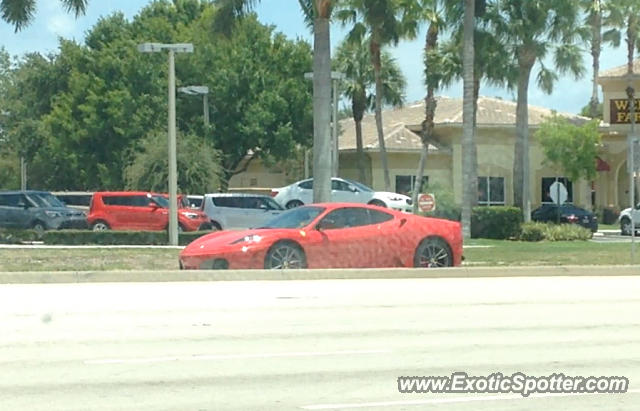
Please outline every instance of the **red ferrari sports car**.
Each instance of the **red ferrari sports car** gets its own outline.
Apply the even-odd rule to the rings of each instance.
[[[399,212],[376,206],[356,204],[327,203],[304,206],[288,210],[273,219],[263,227],[239,231],[220,231],[202,237],[189,244],[180,254],[180,269],[239,269],[262,268],[273,269],[296,268],[351,268],[374,267],[443,267],[460,265],[462,258],[462,239],[460,223],[452,221],[418,216]]]

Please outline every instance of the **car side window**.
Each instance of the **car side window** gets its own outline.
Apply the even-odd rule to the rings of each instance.
[[[120,205],[126,205],[122,203],[123,197],[119,196],[104,196],[103,195],[102,200],[105,205],[113,205],[111,206]]]
[[[240,208],[244,205],[238,201],[238,198],[234,197],[214,197],[212,200],[214,204],[218,207]]]
[[[352,228],[372,224],[367,209],[356,207],[351,207],[349,208],[342,208],[333,211],[323,218],[320,223],[324,229],[329,229]]]
[[[17,207],[23,208],[27,204],[25,199],[22,194],[6,194],[4,195],[0,195],[0,206]]]
[[[313,180],[307,180],[309,181],[304,181],[299,184],[298,183],[298,187],[302,189],[306,189],[310,190],[313,189]]]
[[[149,198],[145,196],[132,196],[128,197],[128,205],[136,207],[148,207],[150,202]]]
[[[352,191],[347,183],[343,182],[344,181],[337,180],[333,179],[335,180],[332,180],[332,190],[347,191]]]
[[[255,197],[243,197],[238,200],[240,200],[241,208],[252,209],[258,209],[265,208],[264,204],[261,198]]]
[[[385,212],[370,209],[369,211],[368,209],[369,215],[370,213],[371,224],[378,224],[383,223],[389,221],[393,219],[392,215]]]

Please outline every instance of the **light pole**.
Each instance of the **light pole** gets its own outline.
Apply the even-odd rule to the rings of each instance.
[[[144,43],[137,46],[139,51],[145,53],[168,51],[169,59],[168,82],[168,147],[169,169],[168,177],[169,201],[169,244],[178,246],[177,185],[177,170],[176,147],[176,114],[175,99],[176,95],[175,84],[175,53],[189,53],[193,52],[193,45],[189,43],[176,44],[148,43]]]
[[[339,169],[339,145],[337,128],[338,106],[338,82],[346,78],[345,74],[340,72],[332,71],[331,75],[333,94],[332,126],[331,157],[331,168],[333,177],[337,177]],[[305,79],[312,80],[313,76],[312,71],[304,74]]]
[[[203,102],[204,124],[207,130],[209,126],[209,115],[208,98],[209,88],[206,86],[187,86],[178,88],[178,92],[189,95],[203,95]]]

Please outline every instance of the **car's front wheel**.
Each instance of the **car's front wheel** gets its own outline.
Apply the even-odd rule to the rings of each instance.
[[[453,265],[453,254],[448,244],[442,239],[438,237],[430,237],[423,240],[417,249],[414,258],[414,267],[432,268],[443,267],[449,267]]]
[[[296,244],[289,242],[280,242],[272,246],[265,258],[265,269],[295,269],[306,268],[306,258],[302,249]]]
[[[299,207],[305,204],[298,200],[291,200],[286,204],[286,208],[289,209]]]
[[[385,208],[387,207],[385,203],[383,201],[379,200],[372,200],[367,204],[377,206]]]
[[[621,235],[631,235],[632,227],[631,220],[628,218],[623,218],[620,223],[621,231]]]

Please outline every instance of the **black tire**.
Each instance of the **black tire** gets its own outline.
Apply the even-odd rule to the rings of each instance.
[[[383,201],[379,200],[372,200],[367,204],[377,206],[385,208],[387,208],[386,204]]]
[[[445,267],[449,267],[453,266],[453,255],[450,247],[442,238],[436,237],[428,237],[422,241],[416,250],[414,258],[414,267],[430,268]]]
[[[272,246],[269,250],[265,258],[265,264],[264,262],[265,269],[295,269],[306,268],[306,257],[304,251],[295,243],[288,241],[280,241]]]
[[[211,221],[211,230],[216,231],[221,231],[222,229],[221,225],[217,222],[215,221]]]
[[[46,229],[46,225],[43,222],[39,221],[35,221],[32,226],[32,228],[36,233],[38,237],[38,238],[42,238]]]
[[[198,227],[198,231],[208,231],[212,230],[212,224],[210,223],[203,223]]]
[[[625,217],[621,219],[620,223],[621,231],[621,235],[630,236],[631,234],[631,221],[630,219]]]
[[[101,220],[99,220],[94,223],[93,223],[91,227],[92,231],[103,231],[110,230],[110,226],[105,222]]]
[[[290,209],[302,206],[305,204],[299,200],[292,200],[288,202],[285,207],[286,209]]]

